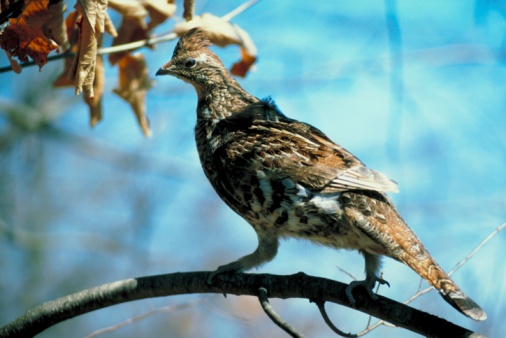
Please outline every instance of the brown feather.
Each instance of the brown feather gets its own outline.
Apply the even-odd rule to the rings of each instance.
[[[158,71],[158,75],[173,75],[193,85],[198,94],[197,121],[195,132],[198,152],[205,174],[220,197],[236,212],[251,224],[258,236],[258,248],[252,253],[218,268],[210,277],[220,273],[249,269],[275,258],[280,238],[289,237],[302,238],[337,249],[357,249],[363,254],[366,262],[366,281],[360,282],[371,291],[376,281],[384,283],[377,275],[380,264],[380,256],[385,255],[405,263],[437,289],[452,306],[473,319],[484,320],[487,315],[475,302],[464,294],[428,253],[421,242],[404,221],[384,192],[397,191],[397,185],[382,174],[366,167],[363,163],[315,127],[286,117],[270,99],[261,100],[249,94],[231,77],[217,56],[207,48],[210,44],[203,30],[196,28],[183,35],[177,45],[172,59]],[[347,295],[352,298],[352,287]]]

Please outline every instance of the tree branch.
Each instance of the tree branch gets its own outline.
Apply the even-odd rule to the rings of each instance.
[[[268,292],[264,287],[260,287],[258,291],[258,298],[263,310],[267,315],[275,324],[286,332],[292,337],[299,338],[305,337],[297,331],[294,327],[282,319],[275,311],[270,304],[268,298]]]
[[[207,283],[207,277],[210,272],[188,272],[135,278],[110,283],[85,290],[44,303],[30,310],[4,327],[0,329],[0,337],[32,336],[64,320],[99,309],[126,302],[142,299],[174,295],[204,293],[219,293],[257,296],[260,287],[264,287],[269,293],[270,298],[305,298],[314,302],[331,302],[349,307],[352,307],[345,294],[346,284],[326,279],[309,276],[302,273],[285,276],[266,274],[224,274],[214,277],[212,286]],[[377,301],[372,300],[363,288],[355,288],[354,295],[356,300],[355,309],[387,321],[395,325],[426,336],[435,337],[484,337],[442,319],[381,296]]]
[[[357,336],[356,334],[346,333],[337,328],[332,322],[327,313],[323,302],[316,302],[316,304],[319,310],[322,317],[329,328],[337,334],[344,337],[351,338],[356,338]]]

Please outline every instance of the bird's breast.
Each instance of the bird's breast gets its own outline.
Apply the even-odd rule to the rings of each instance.
[[[274,162],[270,158],[260,156],[262,152],[252,152],[247,138],[241,139],[241,142],[230,142],[239,136],[223,131],[215,132],[216,126],[208,123],[197,123],[196,134],[197,147],[204,172],[217,193],[228,206],[252,225],[257,232],[270,232],[279,237],[292,237],[308,239],[320,244],[337,248],[359,248],[359,243],[356,234],[350,226],[344,215],[340,192],[330,193],[321,193],[304,186],[279,169],[266,167],[266,163]],[[284,152],[280,151],[269,156],[282,156]]]
[[[339,193],[329,194],[319,194],[311,191],[287,177],[277,177],[277,173],[259,170],[253,173],[247,170],[242,171],[231,168],[227,170],[220,166],[210,166],[215,171],[206,173],[211,183],[220,197],[237,213],[250,223],[257,232],[270,232],[280,237],[289,237],[304,238],[325,245],[341,247],[349,247],[344,242],[349,242],[344,237],[353,235],[347,222],[345,222]],[[335,238],[342,239],[343,243],[337,243]]]

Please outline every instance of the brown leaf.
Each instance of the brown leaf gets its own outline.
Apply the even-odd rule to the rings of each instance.
[[[77,24],[79,30],[76,55],[73,61],[72,72],[71,78],[75,80],[75,94],[77,95],[83,91],[85,96],[91,99],[94,97],[93,86],[93,78],[96,62],[97,40],[94,32],[88,20],[84,18],[81,11],[82,16],[78,19]],[[78,5],[75,6],[79,10]]]
[[[60,1],[51,5],[51,2],[47,8],[50,14],[49,19],[42,25],[42,29],[46,36],[56,42],[60,46],[63,51],[66,51],[69,47],[64,18],[64,13],[66,10],[66,5],[65,1]]]
[[[5,51],[11,66],[11,68],[16,74],[20,74],[22,72],[22,68],[17,61],[13,59],[11,54],[9,50],[7,50]]]
[[[94,80],[96,63],[97,43],[98,35],[104,31],[107,5],[107,0],[81,0],[77,2],[75,7],[81,16],[77,21],[79,36],[77,44],[78,51],[74,60],[74,67],[73,77],[76,81],[76,95],[83,91],[85,96],[89,100],[93,100],[95,95],[93,85]]]
[[[74,59],[69,58],[65,58],[64,63],[64,69],[62,73],[56,80],[53,85],[55,87],[60,87],[75,86],[75,80],[74,75],[75,71],[74,66]],[[77,55],[77,41],[74,41],[78,34],[77,27],[77,21],[80,15],[77,11],[72,11],[67,17],[65,21],[67,39],[71,45],[70,50]]]
[[[90,25],[94,33],[103,33],[105,24],[105,18],[107,14],[106,9],[107,9],[108,1],[106,0],[79,0],[76,4],[76,9],[86,18]]]
[[[146,115],[145,98],[147,90],[151,88],[153,84],[149,77],[149,73],[144,56],[141,54],[127,54],[118,62],[119,72],[119,87],[113,90],[116,94],[122,98],[130,104],[136,116],[138,123],[141,128],[144,135],[148,137],[152,135]]]
[[[112,46],[116,46],[135,41],[146,39],[148,32],[148,27],[145,21],[148,12],[140,2],[129,0],[109,0],[109,7],[119,12],[123,17],[123,19],[119,29],[117,37],[113,41]],[[110,64],[114,65],[129,52],[121,52],[119,53],[110,54],[108,58]]]
[[[109,14],[106,11],[104,26],[104,30],[108,33],[115,38],[119,35],[118,34],[115,27],[110,18]]]
[[[233,75],[241,77],[245,77],[247,73],[256,61],[257,60],[256,56],[252,55],[250,55],[246,49],[242,48],[241,49],[241,56],[242,56],[241,60],[235,63],[232,67],[230,71]]]
[[[103,56],[97,56],[95,66],[93,84],[94,97],[93,98],[83,95],[84,102],[89,106],[90,122],[90,126],[93,127],[102,120],[102,97],[105,80],[103,60]],[[54,87],[60,87],[75,86],[76,80],[73,75],[76,71],[75,66],[75,60],[68,58],[64,59],[64,70],[53,84]],[[68,14],[66,21],[65,19],[66,33],[70,41],[72,41],[72,37],[77,31],[77,21],[82,19],[81,13],[74,11]],[[77,41],[73,41],[73,44],[70,48],[73,52],[77,52]],[[98,34],[100,40],[96,43],[101,43],[102,34]],[[107,30],[106,24],[104,30]]]
[[[113,41],[112,46],[116,46],[147,39],[152,29],[162,23],[170,17],[174,15],[176,8],[173,0],[144,0],[140,1],[126,0],[109,0],[109,7],[122,14],[123,18],[122,22],[120,26],[118,35]],[[120,52],[109,55],[109,62],[113,65],[130,52]],[[146,19],[149,14],[150,19],[149,24],[146,23]]]
[[[230,44],[236,44],[240,46],[242,59],[233,66],[231,72],[235,75],[244,77],[256,61],[257,50],[249,34],[238,26],[213,15],[208,13],[205,13],[200,16],[196,16],[190,21],[178,23],[172,31],[181,36],[189,30],[195,27],[201,27],[208,32],[209,37],[212,43],[222,47],[224,47]]]
[[[8,52],[9,57],[15,57],[24,62],[28,61],[29,55],[40,68],[47,63],[47,55],[53,50],[58,49],[58,45],[44,34],[42,27],[47,20],[51,18],[51,14],[47,8],[49,0],[26,0],[24,9],[17,19],[9,19],[10,26],[6,27],[0,36],[0,47]]]
[[[176,6],[173,0],[144,0],[140,2],[148,12],[150,17],[150,21],[147,27],[149,32],[150,31],[163,22],[174,15],[176,10]]]
[[[88,104],[90,111],[90,126],[93,127],[102,120],[102,98],[105,81],[104,68],[103,57],[99,56],[96,61],[95,74],[93,84],[94,93],[95,95],[93,99],[89,99],[88,97],[84,96],[84,101]]]
[[[184,17],[186,21],[190,21],[193,19],[194,15],[194,6],[195,8],[194,0],[184,0],[184,8],[183,17]]]

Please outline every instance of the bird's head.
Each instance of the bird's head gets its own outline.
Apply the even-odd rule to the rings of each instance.
[[[176,46],[171,60],[160,68],[155,75],[171,75],[191,84],[195,87],[198,92],[205,91],[206,87],[218,84],[228,73],[219,58],[207,48],[211,43],[205,31],[198,26],[188,31],[181,37]]]

